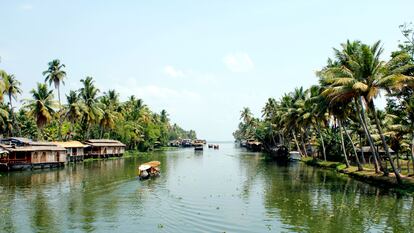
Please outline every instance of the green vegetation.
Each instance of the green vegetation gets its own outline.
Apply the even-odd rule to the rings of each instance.
[[[405,176],[414,174],[414,55],[414,33],[412,24],[405,24],[400,26],[401,31],[406,40],[399,45],[399,50],[392,53],[391,57],[385,61],[381,59],[383,50],[379,41],[369,46],[359,41],[347,41],[338,48],[334,48],[334,59],[329,58],[325,67],[316,73],[319,83],[306,89],[302,87],[283,95],[277,102],[274,98],[269,98],[263,109],[262,119],[254,118],[248,108],[243,109],[241,115],[242,122],[234,133],[235,140],[244,140],[252,138],[259,140],[269,148],[278,144],[282,144],[293,150],[299,151],[304,158],[310,157],[327,161],[343,162],[347,170],[356,165],[358,173],[373,167],[374,174],[388,176],[390,172],[398,184],[402,184]],[[387,102],[385,110],[379,110],[374,102],[381,94],[385,94]],[[326,162],[334,167],[339,164]]]
[[[47,70],[43,72],[45,78],[44,83],[38,83],[36,87],[30,91],[32,97],[23,101],[23,105],[16,111],[13,103],[22,92],[20,88],[20,83],[15,76],[0,69],[0,135],[24,137],[40,140],[84,140],[90,138],[109,138],[119,140],[126,144],[128,149],[146,151],[156,147],[167,146],[169,141],[181,138],[197,138],[194,130],[186,131],[176,124],[171,123],[167,112],[163,110],[159,113],[154,112],[138,98],[131,96],[124,102],[119,101],[119,94],[114,90],[108,90],[101,95],[92,77],[86,77],[80,80],[82,87],[78,90],[70,90],[66,97],[66,104],[62,104],[60,89],[67,77],[64,64],[56,59],[48,64]],[[57,91],[58,102],[55,99],[54,91],[49,89],[47,83],[54,86]]]

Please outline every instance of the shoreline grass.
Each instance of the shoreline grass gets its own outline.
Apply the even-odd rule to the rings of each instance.
[[[358,168],[355,166],[351,166],[347,169],[346,165],[340,162],[325,161],[311,158],[305,158],[300,161],[306,164],[312,166],[328,169],[334,170],[340,173],[345,174],[357,180],[379,187],[393,190],[399,193],[414,196],[414,178],[406,176],[402,176],[403,184],[399,185],[396,180],[395,176],[391,172],[387,177],[382,174],[375,173],[374,169],[364,167],[364,171],[358,171]]]

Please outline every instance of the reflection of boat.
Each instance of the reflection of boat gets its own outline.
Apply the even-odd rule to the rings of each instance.
[[[194,148],[195,151],[202,151],[203,149],[203,144],[197,144],[199,145],[195,145]]]
[[[160,172],[159,165],[162,164],[158,161],[151,161],[140,165],[138,168],[138,174],[141,180],[142,179],[146,179],[150,177],[157,176],[161,173]]]
[[[289,160],[292,161],[297,161],[301,160],[301,156],[299,152],[297,151],[291,151],[289,154]]]

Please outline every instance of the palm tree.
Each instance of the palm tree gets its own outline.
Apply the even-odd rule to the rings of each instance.
[[[5,83],[4,81],[8,75],[7,74],[5,71],[0,69],[0,102],[4,101],[3,100],[3,94],[5,87]]]
[[[312,123],[317,132],[320,137],[323,157],[326,162],[326,152],[323,133],[321,129],[321,124],[324,125],[326,121],[327,107],[328,109],[329,102],[325,96],[321,95],[323,88],[317,85],[313,85],[309,90],[310,96],[306,99],[305,103],[305,107]]]
[[[48,63],[49,66],[47,70],[43,72],[43,75],[47,77],[45,77],[45,82],[49,82],[49,86],[50,85],[54,84],[55,89],[59,90],[58,91],[58,95],[59,107],[60,111],[62,106],[61,104],[60,89],[60,85],[65,83],[64,82],[64,78],[66,77],[66,72],[62,69],[66,66],[65,65],[60,63],[60,60],[56,59]],[[59,135],[60,139],[62,137],[61,126],[61,122],[59,122]]]
[[[17,128],[16,121],[13,111],[12,99],[16,99],[17,95],[22,93],[22,91],[20,88],[21,83],[16,79],[14,75],[10,74],[5,76],[4,79],[5,88],[3,93],[7,95],[9,99],[10,111],[10,115],[12,122],[13,128]],[[11,133],[13,134],[13,130]]]
[[[117,96],[114,91],[107,93],[99,99],[102,107],[102,114],[99,123],[101,128],[101,132],[100,137],[103,137],[103,134],[106,129],[110,129],[108,130],[114,129],[116,123],[115,122],[120,118],[120,114],[119,113],[115,111],[115,107],[117,104]]]
[[[45,77],[45,82],[49,82],[49,86],[50,85],[54,84],[55,89],[59,90],[58,91],[58,95],[59,105],[61,105],[60,94],[60,83],[64,84],[64,79],[66,76],[66,72],[62,69],[66,66],[65,65],[60,63],[60,60],[56,59],[48,63],[49,66],[47,70],[43,72],[43,75],[47,77]]]
[[[56,102],[52,99],[54,98],[53,94],[53,90],[48,90],[46,84],[37,83],[37,89],[32,89],[30,93],[32,94],[32,99],[26,101],[26,106],[29,110],[29,115],[35,119],[39,130],[43,128],[45,125],[51,121],[55,112],[54,108],[56,107]],[[40,137],[40,131],[38,135]]]
[[[343,51],[337,50],[337,57],[341,66],[326,69],[325,74],[329,73],[328,78],[333,78],[331,93],[334,96],[345,99],[353,98],[358,111],[361,115],[361,121],[371,145],[373,152],[375,149],[372,144],[372,140],[367,127],[363,104],[365,102],[368,108],[374,117],[375,123],[385,151],[387,159],[390,163],[398,182],[401,183],[401,178],[399,173],[395,166],[390,154],[388,146],[383,133],[382,127],[379,121],[373,99],[378,96],[380,90],[389,88],[390,80],[399,85],[403,82],[411,81],[412,78],[401,74],[401,67],[394,69],[392,68],[394,64],[399,62],[401,57],[394,57],[387,63],[380,60],[380,56],[383,50],[380,45],[380,40],[371,46],[363,44],[358,41],[352,43],[348,41],[347,44],[343,44]],[[384,170],[385,174],[388,171]]]
[[[85,106],[84,105],[80,100],[79,96],[75,91],[71,90],[67,96],[66,94],[67,102],[67,106],[65,112],[65,117],[71,124],[70,123],[70,128],[71,134],[73,131],[73,127],[77,121],[81,118],[82,114],[85,110]]]
[[[80,80],[83,85],[84,86],[80,88],[79,92],[80,97],[85,107],[82,120],[86,138],[89,138],[89,134],[90,124],[98,122],[103,113],[101,108],[101,104],[99,103],[98,98],[99,89],[94,86],[94,82],[92,77],[88,77]]]

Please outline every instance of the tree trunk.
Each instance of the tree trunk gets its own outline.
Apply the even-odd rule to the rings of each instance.
[[[14,135],[15,121],[13,111],[12,100],[12,96],[10,92],[8,93],[10,108],[10,117],[12,120],[12,126],[13,126],[11,131],[10,132],[11,135],[9,135],[13,137]]]
[[[303,158],[303,155],[300,148],[299,144],[296,137],[295,132],[296,131],[292,130],[292,134],[296,145],[298,151]]]
[[[399,151],[396,151],[396,157],[397,167],[399,171],[400,173],[401,171],[401,165],[399,157],[400,155],[399,156]]]
[[[60,94],[60,87],[59,85],[57,86],[58,92],[59,107],[58,120],[59,123],[57,124],[59,125],[58,127],[59,139],[62,140],[62,123],[61,114],[60,116],[62,108]]]
[[[366,162],[363,150],[363,146],[362,135],[358,135],[360,136],[360,146],[361,154],[362,164],[366,164]]]
[[[324,138],[320,128],[320,125],[318,121],[317,123],[317,131],[320,136],[322,147],[322,152],[324,160],[325,162],[326,160],[326,151],[324,142]]]
[[[340,129],[340,132],[341,144],[345,159],[347,169],[348,168],[350,167],[349,161],[348,159],[346,150],[344,142],[343,133],[342,124],[341,120],[338,120],[338,124]]]
[[[379,167],[379,165],[377,157],[376,149],[374,145],[370,134],[365,120],[365,116],[363,108],[363,106],[359,106],[359,102],[358,104],[356,97],[355,100],[355,104],[357,109],[357,113],[359,117],[360,121],[366,135],[371,149],[373,154],[374,162],[375,172],[378,173],[380,172]],[[359,101],[362,105],[362,102],[360,98]],[[362,109],[359,108],[361,107]]]
[[[413,168],[413,173],[414,171],[414,131],[413,133],[411,145],[411,151],[410,156],[411,154],[411,160]]]
[[[342,126],[343,128],[347,137],[351,143],[353,150],[356,160],[358,168],[358,171],[363,171],[363,169],[362,164],[361,164],[359,159],[358,156],[355,146],[352,139],[345,126],[343,124]]]
[[[373,101],[371,101],[369,105],[371,106],[375,120],[384,148],[387,157],[393,170],[396,177],[398,183],[401,184],[402,184],[402,182],[400,174],[393,161],[389,151],[389,148],[385,140],[385,138],[383,134],[383,131],[378,118],[376,111],[375,106]]]
[[[304,141],[304,135],[301,135],[301,140],[302,146],[304,150],[304,153],[305,157],[308,157],[306,145]]]

